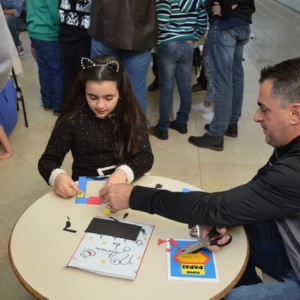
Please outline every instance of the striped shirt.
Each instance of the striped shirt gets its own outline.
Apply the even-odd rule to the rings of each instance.
[[[207,27],[207,15],[205,5],[205,0],[156,0],[156,8],[159,28],[158,45],[168,43],[177,40],[189,40],[194,41],[200,39],[205,32]]]

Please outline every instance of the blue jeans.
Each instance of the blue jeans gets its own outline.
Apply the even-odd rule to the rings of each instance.
[[[26,30],[27,26],[25,22],[22,18],[9,15],[5,15],[8,27],[10,31],[14,41],[16,47],[21,46],[21,42],[19,38],[19,31],[24,30]]]
[[[300,284],[294,272],[290,274],[286,274],[282,282],[276,282],[268,284],[260,283],[253,285],[244,285],[233,289],[225,298],[225,300],[275,300],[273,299],[280,300],[299,300],[300,290]]]
[[[209,61],[211,68],[213,85],[215,93],[214,102],[214,117],[209,128],[208,134],[212,136],[223,136],[226,131],[229,124],[238,122],[241,115],[244,89],[244,71],[242,65],[244,45],[248,42],[250,35],[250,29],[249,25],[238,26],[221,32],[218,27],[217,20],[210,25],[207,37]]]
[[[300,291],[300,283],[289,262],[280,234],[274,221],[266,221],[247,225],[245,227],[249,239],[250,249],[250,255],[248,264],[244,274],[237,285],[225,298],[227,300],[246,300],[250,299],[261,300],[286,299],[288,300],[299,299]],[[267,284],[262,283],[255,270],[255,266],[259,268],[265,273],[275,278],[278,282]]]
[[[111,47],[105,44],[98,40],[92,39],[91,44],[91,56],[92,58],[98,55],[112,55],[116,56],[120,58],[127,73],[131,82],[139,104],[144,112],[146,112],[147,106],[147,77],[150,64],[151,60],[151,49],[147,49],[143,51],[136,51],[124,50]]]
[[[159,110],[160,114],[159,123],[159,127],[163,130],[167,130],[169,127],[169,119],[172,107],[175,78],[177,83],[180,99],[180,106],[176,118],[176,122],[179,124],[186,124],[189,118],[189,113],[191,109],[192,98],[191,89],[191,70],[193,58],[194,48],[193,44],[185,40],[179,40],[157,46],[157,58],[160,86],[160,95]]]
[[[52,107],[53,111],[59,112],[61,110],[62,98],[62,83],[63,79],[62,64],[62,56],[59,41],[44,41],[32,38],[30,38],[36,50],[36,58],[38,66],[39,79],[40,83],[40,89],[43,105],[46,107]]]

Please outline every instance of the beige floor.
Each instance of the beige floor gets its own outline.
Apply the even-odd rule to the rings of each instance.
[[[266,161],[272,150],[265,142],[259,125],[253,122],[253,115],[256,109],[256,103],[258,92],[258,78],[259,74],[249,59],[245,56],[245,93],[243,111],[243,115],[239,123],[239,138],[233,138],[225,137],[225,148],[223,152],[218,152],[197,148],[188,143],[187,139],[189,135],[202,135],[204,131],[203,127],[205,123],[200,113],[191,112],[188,127],[188,134],[182,135],[170,129],[168,141],[163,141],[151,136],[151,142],[155,158],[155,162],[150,174],[164,176],[184,181],[208,191],[218,191],[230,188],[243,183],[252,178],[258,168]],[[22,109],[19,113],[19,120],[16,128],[10,138],[14,152],[12,158],[0,162],[0,300],[34,299],[17,280],[10,266],[8,256],[8,242],[11,231],[15,223],[26,208],[37,199],[50,190],[39,174],[37,168],[37,162],[44,149],[53,125],[56,119],[51,112],[45,112],[40,105],[39,87],[36,64],[31,55],[29,42],[26,33],[22,33],[22,38],[25,49],[25,55],[21,58],[25,74],[23,78],[19,79],[25,98],[29,127],[25,127]],[[156,124],[158,117],[158,92],[153,92],[148,94],[148,116],[152,124]],[[203,93],[193,94],[193,103],[197,102],[203,97]],[[68,156],[63,166],[69,171],[71,160]],[[150,84],[153,75],[150,70],[149,79]]]

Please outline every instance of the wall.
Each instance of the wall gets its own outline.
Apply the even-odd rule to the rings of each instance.
[[[251,26],[251,36],[253,37],[249,42],[245,48],[245,51],[259,72],[265,65],[271,65],[290,58],[300,57],[300,13],[285,6],[275,0],[256,0],[255,3],[256,7],[256,11],[253,17],[253,23]]]

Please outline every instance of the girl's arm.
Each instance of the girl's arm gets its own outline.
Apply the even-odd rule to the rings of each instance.
[[[64,122],[54,129],[49,140],[45,150],[40,159],[38,163],[38,168],[41,175],[45,180],[49,184],[53,187],[54,182],[55,178],[50,182],[49,180],[51,177],[53,171],[57,171],[55,175],[58,175],[58,170],[62,164],[66,154],[70,151],[72,142],[72,129],[74,126],[69,122]]]

